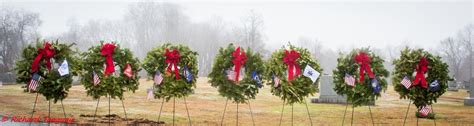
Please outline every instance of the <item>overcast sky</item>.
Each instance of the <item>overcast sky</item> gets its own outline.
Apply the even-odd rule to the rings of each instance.
[[[397,45],[401,43],[409,43],[419,47],[432,48],[441,40],[450,36],[455,36],[457,31],[473,21],[474,3],[470,0],[452,0],[448,1],[438,0],[409,0],[380,2],[384,0],[362,0],[356,1],[338,0],[334,1],[324,0],[315,1],[299,0],[281,0],[275,1],[265,0],[180,0],[170,1],[180,5],[193,22],[201,22],[210,20],[214,16],[221,16],[225,21],[237,24],[242,16],[252,9],[264,16],[266,42],[270,48],[276,48],[290,41],[294,42],[303,36],[313,39],[317,38],[321,41],[323,46],[333,49],[352,47],[371,46],[384,47],[388,45]],[[81,23],[91,20],[109,19],[110,20],[121,19],[126,12],[130,0],[121,0],[117,1],[107,0],[64,0],[67,2],[56,0],[0,0],[1,5],[16,7],[40,13],[43,23],[40,29],[41,35],[46,36],[59,34],[67,30],[67,19],[76,18]]]

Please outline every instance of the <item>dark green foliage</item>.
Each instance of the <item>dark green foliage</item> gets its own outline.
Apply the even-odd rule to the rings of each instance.
[[[123,93],[126,91],[130,91],[134,92],[138,89],[139,81],[139,77],[137,73],[141,70],[140,65],[138,58],[134,57],[132,53],[129,49],[120,48],[120,45],[116,44],[114,51],[113,57],[114,65],[120,67],[114,71],[121,71],[117,76],[115,73],[108,76],[104,76],[104,66],[106,58],[101,55],[101,50],[102,44],[100,45],[93,46],[86,51],[81,54],[82,58],[82,65],[81,82],[87,90],[87,95],[97,99],[103,96],[110,96],[115,99],[117,97],[123,100]],[[128,62],[131,66],[133,74],[131,78],[128,77],[123,73]],[[100,84],[94,86],[93,79],[93,74],[94,70],[100,79]]]
[[[55,55],[51,59],[53,67],[50,72],[46,67],[46,62],[43,58],[39,64],[39,68],[38,73],[42,78],[36,92],[41,94],[46,97],[47,100],[54,100],[54,104],[59,100],[65,99],[68,95],[68,91],[71,86],[73,80],[72,77],[77,76],[80,70],[80,66],[79,61],[76,55],[77,51],[72,49],[73,44],[61,44],[57,41],[52,43],[51,44],[51,48],[55,51]],[[22,52],[21,59],[16,62],[15,66],[16,76],[17,76],[16,81],[19,83],[26,83],[24,92],[28,92],[28,86],[33,74],[31,71],[32,62],[38,54],[38,49],[44,47],[44,42],[37,41],[35,44],[31,44],[24,48]],[[67,60],[69,67],[69,74],[61,77],[58,71],[58,67],[53,66],[58,66],[65,60]]]
[[[421,49],[409,49],[408,47],[401,51],[401,55],[399,59],[395,59],[393,62],[395,68],[392,74],[392,81],[395,89],[400,95],[400,99],[409,99],[414,102],[414,103],[418,109],[425,105],[430,105],[437,101],[440,96],[446,92],[447,86],[448,81],[452,79],[448,75],[449,72],[448,65],[441,60],[441,57],[432,55],[428,52]],[[428,84],[437,79],[441,89],[435,92],[431,92],[426,89],[419,86],[420,84],[416,86],[412,86],[409,90],[404,87],[400,82],[406,76],[410,78],[413,83],[414,76],[412,76],[418,63],[422,57],[426,57],[429,63],[427,73],[428,75],[426,79]]]
[[[220,48],[218,54],[216,55],[212,69],[208,76],[210,78],[209,83],[214,87],[218,88],[220,95],[229,99],[236,103],[246,103],[250,99],[254,99],[258,91],[257,81],[253,80],[252,76],[252,72],[255,71],[259,74],[260,78],[264,71],[264,64],[261,57],[260,53],[254,53],[249,47],[246,51],[247,60],[244,66],[242,66],[242,70],[245,69],[244,77],[241,81],[237,82],[229,80],[226,75],[225,71],[233,66],[232,62],[233,58],[232,54],[235,50],[234,44],[230,44],[225,48]],[[242,53],[245,50],[241,49]]]
[[[283,62],[285,47],[273,52],[270,58],[265,65],[266,69],[264,78],[268,80],[272,80],[273,73],[280,79],[280,86],[275,89],[273,81],[268,81],[267,85],[271,85],[271,90],[272,94],[278,96],[288,104],[301,103],[305,103],[305,98],[310,95],[314,95],[318,90],[319,79],[313,84],[310,78],[306,77],[302,75],[296,76],[292,81],[288,81],[286,73],[289,67]],[[288,46],[289,50],[294,50],[300,53],[301,57],[297,59],[297,62],[301,68],[301,75],[304,69],[308,64],[310,66],[320,73],[323,71],[319,64],[317,60],[313,59],[310,52],[306,49],[293,46],[293,45],[289,44]]]
[[[381,92],[377,93],[373,93],[373,89],[371,85],[371,80],[366,72],[364,75],[364,82],[359,82],[359,69],[360,65],[355,61],[355,56],[361,52],[365,52],[370,58],[371,56],[371,61],[370,66],[383,91],[387,90],[387,82],[385,78],[389,76],[389,72],[385,69],[383,64],[384,60],[367,48],[362,49],[356,49],[351,51],[348,55],[340,54],[340,57],[337,59],[338,63],[336,68],[333,72],[333,81],[335,85],[334,89],[337,94],[347,96],[347,100],[355,106],[359,106],[367,104],[372,101],[374,101],[381,96]],[[355,87],[350,86],[345,83],[344,78],[346,73],[351,75],[356,79]]]
[[[148,72],[149,78],[153,78],[158,69],[163,75],[163,82],[159,85],[155,85],[154,92],[154,96],[159,99],[163,98],[167,101],[174,97],[180,98],[185,97],[191,94],[196,86],[196,81],[198,73],[198,65],[197,58],[198,52],[192,51],[189,47],[182,45],[172,45],[169,43],[154,48],[148,52],[143,64],[143,68]],[[180,67],[179,72],[182,79],[176,80],[174,73],[167,73],[166,70],[168,65],[165,61],[166,57],[164,56],[165,52],[165,49],[169,49],[170,51],[174,49],[178,50],[180,54],[180,60],[178,65]],[[183,76],[184,66],[187,65],[189,70],[193,77],[192,82],[187,82],[185,77]]]

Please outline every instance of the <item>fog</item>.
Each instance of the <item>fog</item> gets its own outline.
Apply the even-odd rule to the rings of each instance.
[[[35,38],[51,39],[77,43],[80,50],[84,51],[92,44],[98,44],[100,40],[117,41],[122,45],[132,50],[136,56],[142,59],[151,48],[166,42],[185,44],[199,52],[199,61],[200,75],[205,77],[210,69],[214,56],[219,48],[231,43],[244,47],[249,47],[267,56],[276,49],[288,43],[308,48],[321,63],[325,73],[330,74],[336,65],[336,59],[340,53],[347,52],[354,48],[369,47],[373,49],[386,60],[386,65],[390,70],[392,59],[397,58],[400,50],[406,46],[414,48],[423,48],[443,57],[450,66],[450,75],[454,76],[460,81],[468,81],[472,76],[472,47],[467,48],[472,42],[473,32],[473,2],[469,0],[444,1],[440,0],[409,0],[394,1],[370,0],[348,1],[343,0],[331,1],[281,0],[277,1],[261,0],[246,0],[242,1],[226,0],[135,1],[123,0],[116,1],[104,0],[69,0],[65,1],[47,0],[0,0],[0,16],[3,21],[1,28],[6,29],[19,29],[26,32],[17,33],[12,30],[11,34],[23,34],[14,41],[8,41],[3,34],[1,38],[2,52],[8,52],[7,48],[16,48],[12,54],[1,54],[3,73],[11,71],[12,63],[19,58],[18,51],[28,42],[34,42]],[[14,27],[5,21],[9,16],[12,24],[18,20],[27,20],[10,15],[33,15],[32,25],[23,24],[30,27]]]

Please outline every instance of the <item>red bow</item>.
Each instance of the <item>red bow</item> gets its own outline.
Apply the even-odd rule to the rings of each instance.
[[[55,51],[51,48],[51,44],[47,42],[44,43],[44,48],[42,49],[38,49],[38,54],[35,58],[32,64],[32,65],[31,69],[33,73],[38,71],[39,67],[39,63],[44,56],[44,60],[46,60],[46,65],[48,70],[51,70],[52,65],[50,59],[55,55]]]
[[[370,78],[374,78],[375,76],[373,72],[372,73],[371,68],[369,64],[370,64],[371,60],[369,56],[364,52],[360,52],[355,58],[355,61],[360,65],[359,74],[360,72],[359,78],[359,82],[361,83],[363,82],[365,77],[364,78],[364,74],[366,71],[369,77]]]
[[[428,60],[424,57],[422,58],[421,58],[417,66],[416,71],[417,72],[414,80],[413,83],[414,86],[419,84],[421,80],[421,87],[426,88],[428,87],[425,76],[424,75],[428,70],[428,64],[429,64]]]
[[[288,65],[288,81],[290,81],[294,79],[294,76],[300,75],[300,67],[297,63],[296,61],[299,57],[300,59],[300,54],[296,51],[292,50],[292,51],[285,50],[285,55],[283,59],[283,62]],[[296,71],[296,73],[292,73],[295,71]]]
[[[233,58],[232,63],[233,61],[234,66],[235,78],[236,81],[239,81],[240,70],[242,65],[244,65],[247,59],[246,55],[244,51],[241,52],[241,50],[239,46],[232,54]]]
[[[106,76],[114,72],[115,72],[115,67],[113,61],[113,56],[112,58],[114,51],[114,49],[117,47],[113,44],[107,43],[106,44],[102,46],[101,51],[102,56],[105,56],[106,58],[106,67],[105,72],[104,72]]]
[[[166,48],[166,50],[165,54],[164,54],[166,58],[165,62],[169,65],[167,69],[168,72],[172,72],[172,68],[173,66],[176,80],[179,80],[180,79],[178,67],[177,69],[177,66],[180,59],[180,55],[178,50],[176,49],[174,49],[171,53],[168,48],[167,50]]]

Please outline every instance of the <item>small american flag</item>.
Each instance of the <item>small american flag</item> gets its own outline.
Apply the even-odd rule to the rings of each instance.
[[[130,78],[133,76],[132,68],[131,68],[130,64],[127,64],[125,69],[124,72],[125,75]]]
[[[344,82],[348,85],[354,87],[355,85],[355,78],[352,76],[346,73],[344,78]]]
[[[280,86],[280,79],[275,75],[273,75],[274,87],[276,88]]]
[[[431,114],[431,110],[429,106],[425,105],[424,107],[423,105],[419,112],[421,115],[422,116],[427,116],[430,112]]]
[[[402,86],[403,84],[405,88],[408,89],[409,89],[412,84],[410,80],[406,75],[401,82]]]
[[[163,78],[162,74],[158,71],[157,70],[154,76],[154,82],[156,85],[160,85],[162,83],[163,79]]]
[[[38,86],[39,82],[41,78],[41,77],[38,73],[34,73],[31,80],[29,84],[29,89],[35,91],[36,91],[36,89]]]
[[[98,75],[97,75],[95,71],[93,73],[93,80],[94,86],[98,85],[100,83],[100,79]]]

